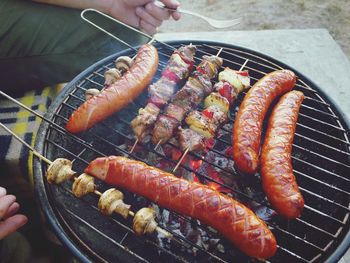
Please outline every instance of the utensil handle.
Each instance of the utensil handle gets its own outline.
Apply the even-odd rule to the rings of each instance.
[[[153,2],[155,3],[154,4],[159,7],[169,11],[176,12],[174,11],[181,13],[187,14],[195,16],[200,17],[204,19],[206,19],[206,18],[199,14],[191,11],[180,8],[171,8],[166,6],[161,2],[157,0]]]

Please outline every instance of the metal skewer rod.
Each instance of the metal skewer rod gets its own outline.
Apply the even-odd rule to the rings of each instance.
[[[40,159],[44,161],[49,165],[53,163],[52,161],[48,159],[38,152],[31,146],[27,143],[10,129],[2,123],[0,121],[0,126],[15,138],[32,151],[32,153]],[[164,229],[160,228],[162,227],[157,226],[156,229],[156,231],[164,235],[165,236],[170,238],[174,236],[173,235]],[[102,193],[95,189],[93,193],[99,196],[102,196]],[[129,210],[128,213],[130,216],[134,217],[135,215],[135,213],[134,212]],[[74,176],[74,180],[77,180],[76,176],[75,178]]]
[[[82,11],[80,15],[82,19],[108,35],[113,38],[117,40],[130,48],[136,51],[136,50],[133,46],[106,30],[90,20],[84,15],[89,12],[93,12],[97,13],[102,16],[109,19],[126,27],[131,30],[136,32],[152,40],[150,41],[152,42],[153,37],[137,29],[122,22],[95,9],[90,8]]]
[[[24,145],[32,151],[32,153],[40,159],[44,161],[48,164],[52,164],[52,161],[51,161],[35,150],[32,146],[27,143],[21,138],[6,126],[2,123],[0,121],[0,126],[9,133],[16,139],[22,143]]]

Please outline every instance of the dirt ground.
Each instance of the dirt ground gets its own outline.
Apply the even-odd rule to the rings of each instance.
[[[213,18],[222,19],[228,19],[242,17],[243,19],[242,23],[232,28],[225,29],[227,30],[255,30],[278,29],[296,29],[319,28],[326,28],[350,60],[350,0],[291,0],[287,1],[279,0],[193,0],[191,1],[180,1],[182,8],[198,12]],[[183,15],[181,20],[175,23],[171,21],[164,23],[159,32],[180,32],[203,31],[214,31],[218,29],[209,27],[207,23],[188,15]]]

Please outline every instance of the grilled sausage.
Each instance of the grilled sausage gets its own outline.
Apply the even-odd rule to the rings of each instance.
[[[152,79],[157,69],[159,59],[158,58],[158,53],[155,47],[149,44],[144,44],[139,50],[133,64],[129,70],[117,81],[103,90],[102,92],[83,103],[70,117],[66,126],[67,130],[73,133],[78,133],[87,130],[97,123],[103,120],[124,107],[139,95],[147,86]]]
[[[248,208],[231,198],[205,185],[188,181],[184,179],[178,178],[172,175],[138,161],[131,160],[124,157],[111,156],[96,159],[90,163],[85,172],[104,181],[109,184],[124,188],[132,192],[143,196],[165,208],[167,208],[187,216],[197,219],[210,226],[216,229],[240,249],[251,257],[265,259],[274,255],[277,247],[275,237],[263,221],[259,218]]]
[[[274,108],[269,121],[265,140],[263,144],[261,156],[261,172],[263,187],[268,199],[272,205],[280,215],[289,219],[293,219],[301,215],[304,205],[304,200],[299,190],[293,171],[291,160],[292,146],[299,110],[304,97],[303,93],[299,91],[290,91],[282,97]]]
[[[245,96],[237,114],[234,124],[232,142],[233,140],[233,159],[238,169],[243,172],[249,174],[254,174],[258,168],[261,134],[263,121],[267,111],[273,100],[279,96],[291,90],[294,86],[296,82],[296,76],[292,71],[286,70],[279,70],[268,74],[257,82],[255,84],[248,92]]]

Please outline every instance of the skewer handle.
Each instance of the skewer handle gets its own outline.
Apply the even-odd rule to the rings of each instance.
[[[172,172],[175,173],[178,168],[186,156],[189,151],[189,148],[187,148],[176,165],[173,170]]]
[[[35,150],[32,146],[27,143],[21,138],[6,126],[2,123],[0,121],[0,126],[9,133],[15,138],[19,141],[29,149],[33,152],[32,153],[40,159],[44,161],[48,164],[52,164],[52,161],[51,161]]]
[[[129,153],[131,154],[134,150],[139,140],[140,139],[136,139],[136,140],[131,149]]]

